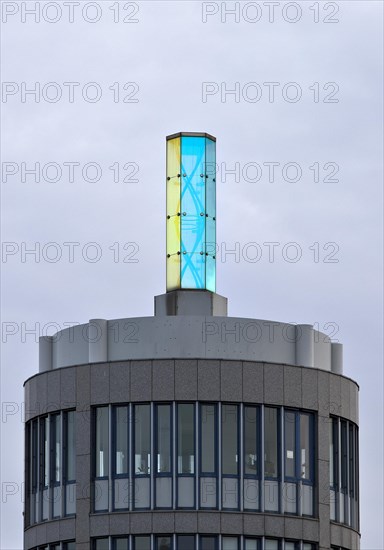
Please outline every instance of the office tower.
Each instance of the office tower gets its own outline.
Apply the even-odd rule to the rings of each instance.
[[[167,137],[166,212],[167,242],[167,293],[155,297],[155,316],[112,320],[94,319],[39,340],[39,373],[25,381],[26,421],[25,501],[25,550],[322,550],[359,549],[358,384],[343,374],[342,347],[311,326],[227,316],[227,299],[216,293],[216,223],[215,138],[209,134],[181,133]]]

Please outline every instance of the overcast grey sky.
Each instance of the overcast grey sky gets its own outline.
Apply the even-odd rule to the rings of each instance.
[[[360,461],[362,550],[383,549],[383,382],[381,349],[382,319],[381,275],[382,173],[382,1],[362,1],[277,3],[273,11],[269,2],[239,3],[237,16],[224,13],[219,2],[122,2],[36,3],[39,18],[25,13],[35,2],[2,2],[2,137],[3,343],[1,382],[2,419],[1,470],[3,493],[1,521],[1,549],[22,549],[23,424],[22,419],[23,381],[38,372],[38,346],[30,328],[44,334],[97,317],[110,318],[153,315],[153,295],[165,292],[165,135],[180,131],[205,131],[217,136],[218,293],[229,298],[229,315],[312,324],[344,344],[344,373],[360,383]],[[39,179],[27,171],[40,162]],[[36,95],[25,93],[39,83]],[[40,243],[35,255],[25,252]]]

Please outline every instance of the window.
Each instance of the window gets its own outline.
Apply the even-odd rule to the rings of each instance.
[[[240,506],[239,496],[243,499],[242,508],[246,511],[260,511],[263,498],[264,512],[271,512],[313,516],[315,436],[315,416],[311,413],[293,409],[224,403],[162,403],[96,406],[93,416],[93,457],[94,479],[93,508],[95,512],[154,509],[207,509],[238,510]],[[54,453],[61,448],[55,437],[61,431],[57,418],[52,418],[50,441],[53,450],[51,474],[56,479],[56,471],[64,470],[64,477],[74,464],[74,459],[70,458],[61,463]],[[356,444],[355,430],[347,428],[348,490],[351,497],[356,494],[356,476],[351,469],[355,461],[353,450]],[[64,432],[68,441],[63,446],[64,457],[71,447],[70,416],[64,420]],[[28,436],[33,458],[33,425]],[[348,514],[356,513],[350,503]],[[256,539],[250,539],[249,545],[253,546]],[[32,458],[30,480],[34,463]],[[40,437],[36,442],[40,449]]]
[[[222,475],[238,475],[238,405],[222,405]]]
[[[75,411],[68,411],[64,417],[65,422],[66,438],[65,466],[66,467],[65,478],[67,482],[75,481],[76,477],[75,472],[75,459],[76,455],[75,440]]]
[[[113,424],[112,455],[113,495],[113,510],[129,510],[129,457],[128,440],[129,434],[129,408],[126,406],[117,406],[113,408]]]
[[[239,546],[239,541],[238,537],[222,537],[222,550],[238,550]]]
[[[156,442],[155,446],[156,466],[156,483],[155,487],[156,491],[155,500],[156,504],[156,508],[171,508],[173,499],[172,494],[172,432],[171,428],[172,424],[172,415],[171,406],[167,404],[156,405]]]
[[[101,511],[107,511],[109,504],[109,453],[110,449],[109,444],[109,407],[98,407],[94,410],[95,422],[95,451],[94,460],[95,477],[94,488],[94,509],[96,512]]]
[[[285,479],[283,495],[284,499],[284,509],[286,513],[306,515],[313,515],[313,465],[314,461],[313,444],[314,437],[313,434],[313,414],[302,412],[295,410],[285,410],[284,415],[284,440],[285,448],[284,473]]]
[[[260,445],[261,440],[260,435],[260,408],[255,406],[244,406],[243,433],[244,448],[243,453],[244,481],[243,479],[243,502],[244,510],[257,511],[260,509],[260,491],[259,487],[261,471],[260,470],[260,458],[261,454]]]
[[[194,474],[195,466],[195,445],[194,422],[194,404],[178,404],[178,461],[177,470],[178,474]]]
[[[177,538],[177,550],[195,550],[195,536],[193,535],[178,535]]]
[[[113,539],[113,547],[112,545],[113,550],[129,550],[129,539],[128,537],[126,538],[117,538]]]
[[[330,484],[332,488],[336,488],[338,485],[338,426],[338,422],[336,418],[332,418],[329,425],[330,431],[329,437],[330,443]]]
[[[156,448],[157,466],[157,473],[171,473],[171,414],[170,405],[157,405],[157,444]]]
[[[200,544],[199,546],[200,550],[217,550],[218,546],[218,542],[217,537],[213,536],[201,536],[200,539]]]
[[[200,508],[217,508],[217,475],[216,471],[217,457],[217,418],[216,405],[210,404],[202,404],[200,408],[200,440],[201,444],[200,451]]]
[[[165,536],[161,535],[163,536],[157,536],[155,540],[156,541],[155,545],[155,549],[158,550],[172,550],[172,537],[170,536]]]
[[[135,434],[134,438],[135,444],[134,453],[135,475],[139,476],[142,475],[150,475],[150,456],[151,452],[150,437],[150,405],[135,405],[135,423],[134,430]]]
[[[64,515],[73,515],[76,511],[76,456],[75,433],[75,411],[68,411],[63,415],[64,425],[64,432],[65,434],[63,443],[64,453],[64,458],[63,462],[64,466],[64,477],[63,482],[65,487],[64,494],[65,497],[64,502],[65,508]]]
[[[260,541],[257,539],[247,538],[246,537],[245,542],[244,550],[259,550],[260,548]]]
[[[40,419],[40,489],[42,492],[42,496],[40,504],[40,509],[41,519],[44,520],[48,519],[49,515],[49,491],[48,489],[49,483],[49,421],[48,416],[44,418]]]
[[[71,492],[67,492],[66,467],[66,459],[67,447],[72,444],[65,427],[68,416],[73,415],[73,411],[64,411],[60,413],[53,413],[30,421],[26,426],[26,481],[25,490],[26,506],[25,513],[26,525],[30,525],[38,522],[60,517],[71,514],[75,512],[75,476],[73,458],[73,486]],[[62,502],[66,503],[72,491],[74,495],[72,502],[72,509],[62,508]],[[71,429],[74,435],[74,421]],[[62,427],[64,423],[64,431]],[[74,452],[74,444],[72,448]]]
[[[154,535],[134,535],[105,537],[92,539],[91,544],[92,550],[187,550],[196,550],[197,546],[200,550],[245,550],[261,550],[262,546],[265,550],[316,550],[317,544],[295,540],[286,541],[288,540],[273,538],[265,538],[245,537],[243,543],[240,536],[228,535],[203,535],[185,534],[181,535],[163,534],[156,534]],[[60,550],[60,543],[56,543],[47,547],[41,547],[36,550]],[[62,550],[76,550],[72,547],[67,549],[64,542]],[[335,548],[335,550],[345,550],[340,548]]]
[[[96,539],[94,542],[94,549],[97,550],[109,550],[109,539],[107,538],[99,538],[101,539]]]
[[[39,465],[38,442],[38,420],[34,420],[32,423],[32,472],[31,478],[32,484],[31,490],[32,494],[31,503],[31,512],[30,516],[32,524],[41,520],[38,513],[38,497],[39,489],[38,485],[39,475]]]
[[[278,443],[280,439],[280,431],[278,427],[279,415],[278,409],[269,407],[264,407],[264,478],[264,507],[265,511],[278,512],[280,508],[279,486],[280,466],[278,456]]]
[[[296,421],[296,417],[295,413],[290,411],[286,411],[284,417],[285,415],[285,422],[284,426],[285,430],[285,477],[297,478],[295,464],[296,466],[296,435],[295,437],[296,427],[295,425]]]
[[[109,468],[109,411],[108,407],[98,407],[96,410],[96,478],[103,478],[108,476]]]
[[[354,442],[354,426],[351,424],[349,424],[349,468],[348,466],[349,472],[349,493],[352,498],[354,498],[355,490],[355,483],[354,452],[355,447]]]
[[[313,476],[313,458],[311,449],[312,445],[310,440],[312,431],[312,415],[306,414],[300,414],[300,475],[302,479],[312,480]]]
[[[215,405],[202,405],[201,408],[201,471],[205,473],[215,473],[216,469],[216,409]]]
[[[312,480],[313,476],[313,467],[312,436],[312,432],[313,414],[301,413],[297,411],[286,411],[284,416],[285,418],[284,426],[285,436],[285,478]],[[296,455],[298,450],[299,456]]]
[[[151,550],[151,541],[150,536],[134,536],[133,539],[133,550]]]
[[[238,446],[238,405],[222,404],[221,420],[222,460],[222,507],[225,509],[238,509],[238,481],[237,477],[239,473]]]
[[[60,484],[62,475],[61,471],[62,455],[61,417],[61,414],[55,414],[50,416],[51,422],[51,442],[50,447],[51,445],[50,483],[51,487],[52,513],[52,517],[56,518],[61,516],[61,491]]]
[[[347,421],[342,420],[340,424],[341,428],[340,447],[340,456],[341,460],[340,475],[340,482],[339,505],[339,519],[340,523],[348,523],[347,513],[347,509],[348,501],[346,496],[348,489],[347,483],[348,475],[348,466],[347,443]]]
[[[278,437],[278,413],[277,408],[265,407],[264,412],[265,415],[264,420],[264,454],[265,452],[264,464],[265,478],[277,478],[279,474],[278,461],[278,450],[277,452],[278,444],[277,445]]]
[[[143,404],[141,405],[134,405],[134,448],[133,452],[134,458],[134,472],[135,476],[134,491],[134,509],[146,509],[150,508],[150,486],[151,460],[151,408],[149,404]]]
[[[177,481],[177,508],[193,509],[195,506],[195,416],[195,405],[188,403],[177,405],[177,472],[178,476]]]
[[[61,414],[55,414],[51,416],[51,429],[52,451],[51,476],[51,484],[59,484],[61,479],[61,454],[62,456],[61,447]]]
[[[114,450],[113,454],[114,458],[114,474],[117,476],[128,474],[128,407],[124,406],[119,406],[115,408],[115,418],[114,427],[115,431],[114,444]]]
[[[330,456],[330,520],[336,520],[336,511],[337,507],[336,498],[338,487],[338,457],[339,453],[338,449],[339,445],[338,438],[338,420],[335,418],[330,419],[329,428]]]
[[[341,423],[341,491],[345,493],[347,492],[347,473],[348,469],[347,462],[348,458],[347,457],[347,422],[343,420]]]
[[[329,440],[330,458],[330,514],[331,520],[348,525],[359,530],[359,507],[358,484],[358,429],[354,424],[344,419],[333,417],[330,424]]]
[[[246,406],[244,408],[244,471],[245,475],[258,476],[259,472],[258,457],[259,453],[258,448],[258,434],[259,430],[258,425],[258,407]]]

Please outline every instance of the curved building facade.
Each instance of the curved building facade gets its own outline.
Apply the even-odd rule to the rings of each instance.
[[[358,425],[358,385],[342,374],[342,348],[308,325],[294,325],[226,316],[226,299],[206,291],[177,291],[155,298],[155,317],[108,321],[97,319],[40,340],[40,373],[25,382],[26,417],[26,467],[25,550],[184,550],[312,550],[359,549]]]
[[[358,384],[343,375],[342,346],[309,325],[297,325],[266,320],[227,317],[227,299],[216,294],[216,214],[215,137],[204,133],[180,133],[167,137],[167,294],[155,297],[155,316],[114,320],[94,319],[39,340],[39,373],[25,382],[26,423],[25,490],[25,550],[359,550]]]

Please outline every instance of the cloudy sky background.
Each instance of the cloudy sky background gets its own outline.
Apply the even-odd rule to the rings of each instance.
[[[35,335],[25,334],[25,328],[52,334],[54,322],[58,328],[98,317],[107,319],[153,315],[153,296],[165,292],[165,135],[180,131],[205,131],[217,136],[217,159],[220,169],[217,181],[218,257],[217,292],[229,298],[229,315],[311,324],[344,343],[344,373],[360,383],[360,461],[362,550],[382,550],[383,382],[381,348],[381,266],[382,180],[382,2],[338,1],[338,23],[323,23],[332,10],[319,2],[320,23],[314,23],[313,2],[301,2],[302,16],[295,25],[284,20],[282,1],[270,23],[267,9],[260,1],[261,21],[251,24],[242,16],[237,24],[232,16],[222,23],[219,12],[203,23],[201,2],[140,2],[135,16],[120,8],[119,22],[114,22],[113,2],[98,2],[102,18],[93,24],[85,22],[78,7],[72,24],[68,22],[68,7],[56,23],[44,21],[43,3],[38,3],[42,16],[39,24],[29,16],[23,24],[21,10],[2,24],[2,81],[28,84],[56,82],[64,94],[56,104],[28,96],[24,104],[19,91],[2,102],[2,160],[16,165],[57,162],[64,170],[59,182],[21,180],[20,171],[2,182],[2,240],[16,252],[2,257],[3,341],[1,384],[2,418],[1,475],[3,483],[14,483],[14,495],[2,495],[1,549],[22,549],[23,425],[22,421],[23,381],[38,372],[38,348]],[[264,93],[256,103],[217,94],[202,101],[202,82],[216,82],[220,90],[256,81]],[[269,183],[266,165],[259,182],[221,175],[223,167],[280,162],[274,181]],[[138,182],[115,182],[109,167],[118,162],[122,181],[126,162],[138,164]],[[92,104],[83,99],[79,90],[88,82],[97,82],[102,90],[102,100]],[[297,183],[284,181],[280,167],[291,161],[299,164],[304,174]],[[102,178],[93,184],[81,177],[81,167],[95,161],[102,168]],[[280,90],[290,81],[301,87],[303,96],[296,104],[285,101]],[[293,241],[301,248],[301,260],[289,263],[283,255],[283,246]],[[83,246],[95,241],[103,257],[94,263],[82,257]],[[135,82],[139,88],[136,103],[123,103],[125,82]],[[337,103],[324,103],[324,83],[338,83]],[[263,254],[257,263],[247,260],[246,244],[258,242]],[[339,182],[325,182],[324,164],[337,163]],[[124,262],[124,243],[136,243],[135,263]],[[43,247],[51,241],[61,246],[62,258],[55,263],[47,261],[55,252]],[[79,162],[74,183],[70,182],[63,162]],[[30,248],[40,242],[39,263],[32,255],[22,256],[22,246]],[[275,101],[269,103],[266,82],[278,82]],[[70,104],[64,82],[80,82]],[[74,249],[74,261],[70,263],[66,242],[81,243]],[[115,104],[110,86],[118,82],[121,100]],[[277,242],[274,260],[269,262],[267,242]],[[321,100],[316,104],[311,86],[318,81]],[[312,165],[320,164],[320,182],[315,184]],[[313,243],[319,243],[319,262],[314,261]],[[237,255],[226,255],[224,251],[237,247]],[[139,20],[135,23],[122,23],[126,16]],[[332,251],[337,262],[324,261]],[[84,247],[91,257],[95,248]],[[336,243],[324,251],[325,243]]]

